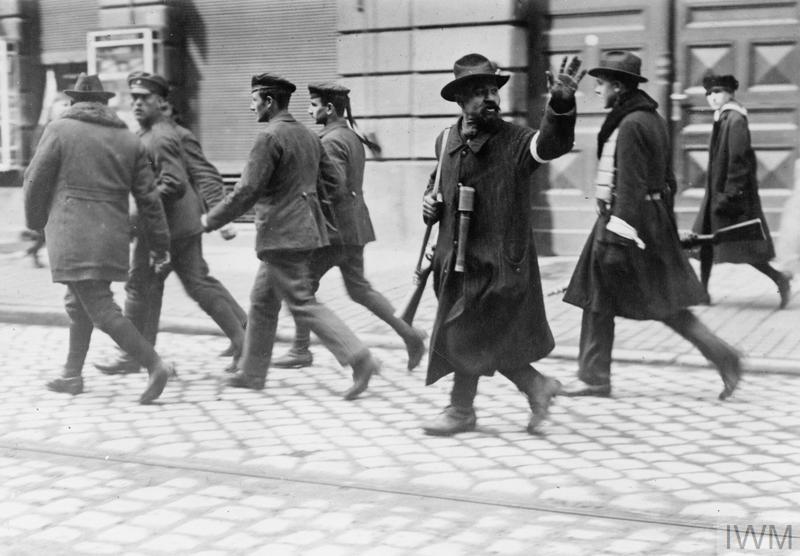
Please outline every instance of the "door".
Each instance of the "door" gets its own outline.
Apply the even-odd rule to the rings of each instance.
[[[747,109],[753,144],[757,157],[760,194],[771,232],[777,230],[782,206],[794,183],[794,163],[798,150],[798,108],[800,104],[800,55],[797,42],[800,35],[800,2],[795,0],[764,3],[740,0],[709,1],[705,0],[675,0],[675,77],[673,103],[675,162],[676,174],[683,191],[677,207],[680,227],[687,228],[691,226],[705,188],[708,143],[712,124],[712,112],[706,103],[702,80],[706,71],[718,74],[733,74],[740,83],[735,96]]]

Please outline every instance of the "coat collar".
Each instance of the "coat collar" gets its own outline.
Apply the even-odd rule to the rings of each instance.
[[[733,111],[737,112],[746,117],[747,117],[748,113],[745,107],[734,101],[732,101],[725,104],[716,111],[714,113],[714,121],[718,122],[723,112],[729,111]]]
[[[127,128],[127,126],[117,115],[113,110],[106,105],[95,102],[76,102],[67,108],[61,115],[62,118],[71,119],[87,122],[109,127],[122,128]]]
[[[321,137],[325,136],[333,131],[338,129],[345,128],[350,129],[347,125],[346,120],[342,119],[327,124],[320,130],[319,135]]]
[[[482,131],[474,137],[470,139],[465,139],[461,132],[462,117],[460,117],[456,123],[451,129],[446,149],[448,154],[452,154],[466,145],[472,152],[477,154],[491,137],[496,134],[500,127],[498,124],[497,130],[489,131]]]
[[[290,112],[286,111],[283,111],[278,114],[269,120],[267,123],[269,125],[276,123],[283,122],[292,123],[296,121]]]

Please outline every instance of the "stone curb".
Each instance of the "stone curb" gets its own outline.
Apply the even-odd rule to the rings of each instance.
[[[691,367],[709,367],[708,363],[703,357],[698,355],[651,351],[615,349],[613,356],[615,361],[653,365],[675,365]],[[34,307],[13,306],[0,304],[0,322],[33,325],[58,326],[65,327],[69,326],[69,319],[65,313]],[[800,360],[758,357],[760,358],[745,358],[743,362],[743,370],[749,373],[800,375]],[[181,334],[190,334],[223,336],[222,332],[215,326],[201,322],[194,318],[164,317],[160,323],[160,331]],[[369,347],[384,349],[404,349],[402,342],[392,336],[388,340],[384,335],[356,332],[358,337]],[[554,359],[576,361],[578,353],[578,346],[557,346],[547,357]],[[279,329],[276,338],[277,342],[290,343],[293,339],[293,334]]]

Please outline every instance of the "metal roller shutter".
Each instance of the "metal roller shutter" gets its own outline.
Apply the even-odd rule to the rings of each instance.
[[[39,0],[39,13],[41,60],[44,65],[77,62],[86,62],[86,31],[98,27],[98,2],[82,0]]]

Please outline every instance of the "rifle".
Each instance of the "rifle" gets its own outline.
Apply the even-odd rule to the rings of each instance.
[[[692,233],[680,239],[681,247],[685,249],[713,245],[730,242],[754,240],[765,240],[766,236],[762,225],[760,219],[756,218],[729,226],[721,228],[712,234],[698,234]]]
[[[431,239],[433,221],[427,224],[419,256],[412,280],[414,288],[405,303],[399,317],[410,326],[414,318],[432,268],[433,251],[436,241]],[[440,148],[440,159],[436,169],[433,187],[431,192],[433,197],[440,201],[441,168],[449,133],[449,128],[445,128]],[[427,264],[423,267],[426,260]]]

